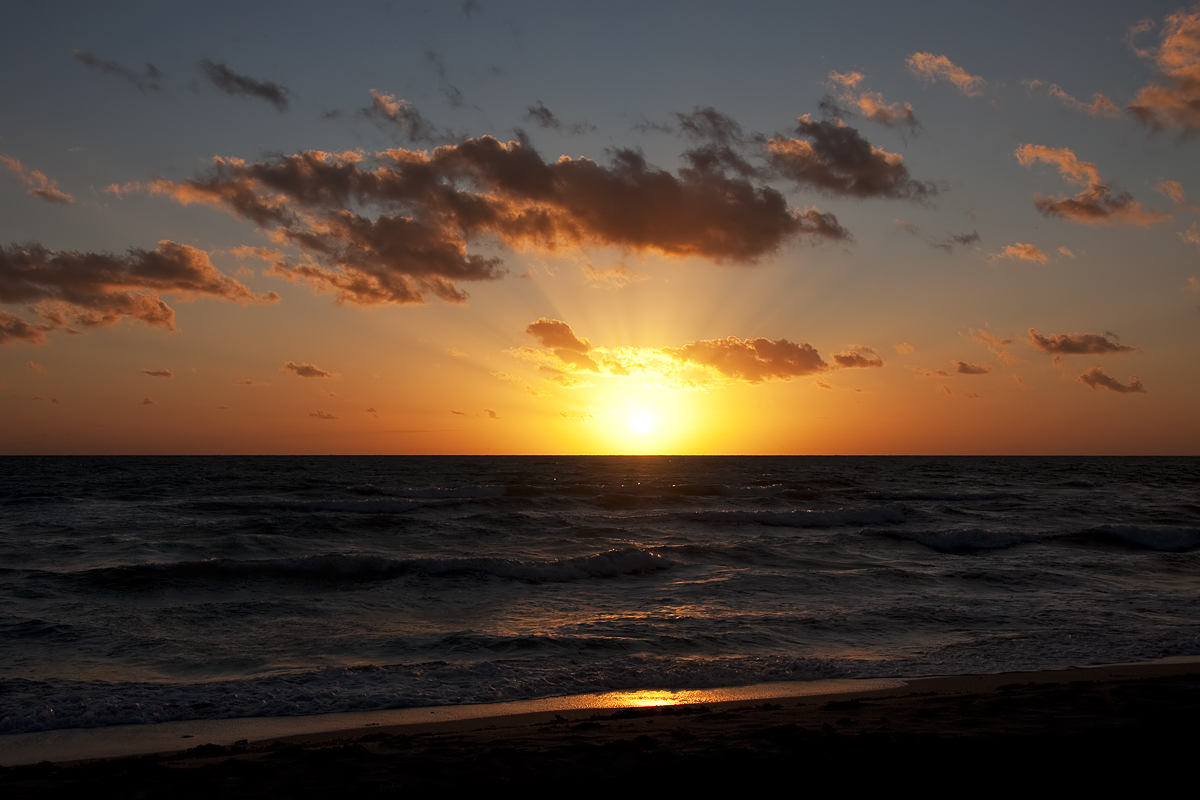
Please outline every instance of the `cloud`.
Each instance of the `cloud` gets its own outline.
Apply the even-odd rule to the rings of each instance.
[[[1123,384],[1104,373],[1100,367],[1093,367],[1078,376],[1078,380],[1095,390],[1103,388],[1120,393],[1145,393],[1145,389],[1137,376],[1131,376],[1129,384]]]
[[[1179,237],[1186,243],[1194,244],[1200,247],[1200,228],[1196,222],[1193,222],[1187,230],[1179,232]]]
[[[145,397],[138,405],[154,405],[155,401],[147,397]]]
[[[1029,343],[1036,349],[1044,354],[1069,355],[1120,353],[1136,352],[1137,348],[1123,345],[1109,339],[1114,334],[1105,335],[1090,333],[1079,333],[1053,334],[1049,336],[1042,336],[1033,328],[1029,328]]]
[[[54,329],[52,325],[31,323],[22,318],[4,311],[0,311],[0,345],[20,341],[32,344],[40,344],[46,341],[45,332]]]
[[[535,337],[543,347],[554,349],[561,349],[584,353],[592,348],[588,340],[577,337],[569,325],[562,321],[542,317],[535,322],[526,327],[525,333]]]
[[[992,369],[991,365],[981,364],[972,364],[961,361],[954,361],[956,368],[956,372],[960,374],[971,375],[980,375],[990,373]]]
[[[1100,93],[1094,93],[1090,104],[1079,100],[1064,91],[1056,84],[1050,84],[1047,90],[1049,96],[1059,101],[1067,108],[1074,111],[1088,114],[1092,116],[1104,116],[1114,118],[1120,116],[1121,110],[1110,98]],[[1026,85],[1031,85],[1038,82],[1031,82]]]
[[[913,353],[915,349],[914,346],[906,342],[903,342],[898,344],[894,345],[894,350],[900,355],[909,355]]]
[[[941,239],[928,236],[922,233],[916,225],[902,219],[896,219],[895,224],[907,232],[923,240],[932,248],[942,250],[947,253],[951,253],[956,245],[964,247],[979,243],[980,237],[977,231],[964,234],[951,234]]]
[[[71,251],[53,251],[36,244],[0,248],[0,304],[25,304],[53,328],[64,328],[69,322],[86,327],[108,327],[126,317],[154,326],[176,331],[174,311],[160,296],[172,293],[184,302],[200,297],[223,299],[242,304],[272,302],[280,299],[274,291],[261,296],[216,269],[204,251],[163,239],[155,250],[130,249],[125,255]]]
[[[527,107],[525,117],[526,119],[534,122],[543,128],[554,130],[560,133],[572,135],[580,135],[596,129],[594,125],[584,122],[579,122],[568,125],[559,120],[539,99],[534,105]]]
[[[833,360],[839,368],[859,368],[882,367],[884,363],[881,357],[871,348],[859,345],[855,345],[845,352],[833,355]]]
[[[838,111],[845,113],[855,113],[889,127],[900,125],[907,126],[914,135],[918,132],[920,124],[915,115],[911,104],[887,103],[880,92],[864,91],[856,94],[854,89],[865,77],[860,73],[840,74],[836,72],[829,72],[830,85],[839,85],[844,88],[836,95],[836,102],[839,103]]]
[[[833,196],[904,199],[922,202],[938,193],[934,183],[922,183],[911,178],[901,156],[872,145],[853,128],[838,120],[815,121],[807,114],[797,118],[796,132],[801,138],[774,137],[766,142],[768,161],[777,174],[802,186],[814,188]]]
[[[130,83],[143,93],[150,91],[162,91],[158,81],[163,75],[153,64],[147,63],[143,72],[139,73],[114,61],[104,60],[89,52],[83,50],[75,49],[70,52],[75,58],[86,66],[99,72],[116,76]]]
[[[1163,179],[1155,186],[1155,190],[1171,199],[1177,205],[1194,212],[1200,212],[1200,204],[1193,203],[1186,200],[1185,193],[1182,184],[1177,181]]]
[[[300,363],[296,363],[292,361],[287,361],[281,366],[281,371],[287,371],[304,378],[319,378],[323,379],[332,377],[332,373],[322,369],[314,364],[306,362]]]
[[[453,357],[467,357],[469,355],[455,347],[452,347],[446,350],[447,354]]]
[[[331,413],[320,410],[313,412],[309,412],[308,416],[324,420],[334,420],[339,418]]]
[[[1140,89],[1127,109],[1133,116],[1153,130],[1176,129],[1186,135],[1200,130],[1200,6],[1189,12],[1179,11],[1165,18],[1158,47],[1134,50],[1139,56],[1154,61],[1159,73],[1155,81]],[[1142,23],[1130,32],[1131,37],[1152,27]]]
[[[465,416],[465,412],[451,409],[450,412],[451,413],[455,415],[461,416]]]
[[[918,52],[907,58],[906,62],[911,72],[923,80],[930,83],[940,80],[946,80],[952,83],[968,96],[978,96],[984,93],[986,82],[980,77],[971,75],[950,61],[946,56]]]
[[[1034,245],[1017,242],[1013,245],[1008,245],[1002,251],[992,254],[988,257],[989,261],[1004,260],[1022,260],[1033,261],[1045,265],[1048,261],[1047,254]]]
[[[615,288],[621,288],[630,283],[646,281],[650,277],[646,274],[635,272],[623,263],[605,270],[598,270],[589,264],[585,264],[580,268],[587,282],[592,285],[607,284]]]
[[[290,91],[282,85],[273,82],[259,81],[231,70],[226,65],[205,59],[200,62],[200,67],[206,78],[217,88],[230,95],[261,99],[274,105],[279,112],[287,111]]]
[[[396,148],[377,155],[371,164],[358,153],[334,154],[312,151],[252,163],[217,157],[209,176],[180,183],[158,181],[149,190],[181,202],[214,205],[255,223],[278,243],[298,246],[304,254],[300,261],[276,260],[267,272],[334,294],[339,302],[421,304],[429,293],[453,303],[467,299],[457,282],[495,280],[505,274],[502,259],[470,252],[467,244],[490,240],[519,250],[558,251],[592,244],[677,257],[698,256],[720,263],[754,263],[792,241],[844,240],[850,236],[831,214],[791,208],[779,191],[739,176],[728,176],[721,167],[683,168],[676,175],[652,167],[638,151],[616,149],[608,165],[565,157],[546,163],[530,145],[484,137],[423,152]]]
[[[393,95],[371,89],[372,104],[360,112],[364,116],[389,123],[411,143],[438,144],[457,141],[461,137],[451,132],[439,128],[421,115],[419,111],[407,100],[397,98]]]
[[[1126,192],[1116,194],[1100,179],[1095,163],[1079,161],[1069,148],[1055,148],[1027,144],[1019,146],[1015,152],[1020,165],[1029,166],[1037,160],[1054,165],[1066,181],[1085,187],[1073,197],[1034,195],[1034,206],[1046,216],[1057,216],[1081,224],[1098,224],[1107,225],[1117,222],[1145,226],[1169,220],[1171,214],[1160,212],[1148,212]]]
[[[490,419],[493,419],[497,420],[501,418],[498,415],[494,410],[488,409],[484,409]]]
[[[1060,246],[1057,250],[1057,252],[1065,257],[1073,259],[1077,257],[1072,250],[1065,246]]]
[[[74,196],[60,190],[54,180],[48,179],[46,175],[38,170],[25,167],[19,160],[6,155],[0,155],[0,163],[14,173],[27,189],[27,194],[38,197],[52,203],[70,205],[74,203]]]
[[[663,351],[681,361],[712,367],[728,377],[756,383],[768,380],[785,380],[822,371],[828,368],[815,349],[805,343],[796,343],[783,339],[771,341],[765,338],[746,340],[731,336],[724,339],[704,340],[689,343],[679,348],[663,347]]]
[[[143,368],[141,372],[151,377],[168,378],[173,378],[174,376],[173,372],[168,369],[151,369]]]
[[[1014,338],[1000,338],[986,330],[969,329],[969,334],[971,339],[987,347],[992,354],[1002,363],[1011,364],[1017,361],[1005,348],[1014,342]]]
[[[262,381],[258,381],[251,379],[244,379],[244,380],[235,381],[235,385],[254,386],[266,386],[271,384]]]
[[[41,365],[33,361],[29,361],[26,365],[29,369],[35,372],[43,374],[46,372],[45,368]]]

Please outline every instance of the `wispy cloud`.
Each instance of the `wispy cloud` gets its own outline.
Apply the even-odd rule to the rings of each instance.
[[[1113,118],[1120,116],[1121,110],[1112,100],[1102,93],[1093,93],[1091,104],[1081,101],[1069,94],[1056,84],[1052,83],[1047,86],[1046,91],[1047,95],[1059,101],[1062,105],[1070,110],[1094,116],[1103,116]],[[1043,81],[1037,80],[1023,81],[1024,85],[1033,90],[1045,85]]]
[[[76,49],[71,51],[72,55],[79,61],[91,69],[123,79],[144,93],[151,91],[162,91],[159,82],[163,74],[151,63],[147,63],[143,71],[139,73],[114,61],[102,59],[87,51]]]
[[[1053,164],[1066,181],[1085,187],[1071,198],[1061,195],[1050,197],[1035,195],[1033,205],[1046,216],[1056,216],[1082,224],[1098,224],[1107,225],[1117,222],[1145,226],[1169,220],[1171,215],[1164,212],[1148,212],[1126,192],[1114,194],[1108,185],[1102,181],[1094,163],[1079,161],[1073,151],[1068,148],[1055,148],[1028,144],[1018,147],[1015,153],[1020,164],[1027,167],[1037,161]]]
[[[1042,336],[1033,328],[1029,328],[1029,342],[1034,348],[1043,353],[1053,355],[1112,354],[1135,352],[1137,348],[1124,345],[1110,338],[1113,334],[1104,335],[1091,333],[1080,333],[1052,334],[1048,336]]]
[[[835,97],[839,112],[859,115],[889,127],[906,126],[914,136],[921,127],[910,103],[887,103],[881,93],[872,91],[858,91],[857,86],[865,77],[860,73],[854,72],[845,74],[830,71],[829,84],[837,93]]]
[[[953,364],[955,365],[957,373],[967,375],[980,375],[990,373],[992,369],[991,365],[981,364],[973,364],[961,361],[954,361]]]
[[[1131,376],[1128,383],[1124,384],[1104,373],[1100,367],[1093,367],[1080,375],[1078,380],[1094,390],[1102,388],[1119,393],[1145,393],[1145,389],[1137,376]]]
[[[278,111],[283,112],[288,109],[290,91],[284,86],[275,82],[262,81],[237,73],[224,64],[205,59],[200,62],[200,68],[206,79],[214,86],[229,95],[261,99],[273,105]]]
[[[649,276],[643,273],[636,272],[624,264],[617,265],[606,270],[597,269],[588,263],[580,267],[587,283],[594,285],[604,284],[616,288],[621,288],[629,284],[648,280]]]
[[[155,369],[143,368],[141,371],[142,373],[152,377],[165,378],[174,378],[174,373],[168,369]]]
[[[596,130],[595,126],[586,122],[564,123],[549,109],[539,100],[533,105],[527,107],[525,117],[526,119],[534,122],[543,128],[569,135],[580,135]]]
[[[967,96],[981,96],[988,85],[981,77],[972,75],[952,62],[944,55],[936,55],[925,52],[918,52],[907,58],[906,63],[910,71],[923,80],[930,83],[940,80],[949,81]]]
[[[922,233],[918,226],[902,219],[896,219],[895,224],[910,234],[923,240],[932,248],[941,250],[947,253],[952,253],[955,246],[966,247],[979,243],[980,237],[977,231],[961,234],[950,234],[941,238],[932,237]]]
[[[1034,245],[1017,242],[1016,244],[1005,246],[1000,252],[989,255],[988,259],[992,261],[1001,260],[1023,260],[1046,264],[1049,258],[1046,253]]]
[[[1134,48],[1138,55],[1152,60],[1159,71],[1157,79],[1140,90],[1128,107],[1129,113],[1153,130],[1176,129],[1186,135],[1200,130],[1200,6],[1189,12],[1179,11],[1165,18],[1158,46],[1144,49]],[[1145,21],[1130,31],[1130,40],[1153,27],[1153,22]]]
[[[22,318],[4,311],[0,311],[0,345],[16,342],[23,342],[31,344],[40,344],[46,341],[46,332],[53,330],[53,326],[45,323],[31,323]]]
[[[68,205],[75,203],[73,196],[59,189],[56,181],[50,179],[41,171],[24,166],[20,161],[7,155],[0,155],[0,163],[15,174],[25,186],[29,195],[38,197],[52,203]]]

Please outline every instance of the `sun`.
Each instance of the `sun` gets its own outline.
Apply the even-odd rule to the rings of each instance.
[[[653,430],[654,426],[654,420],[651,414],[645,411],[634,411],[630,418],[630,426],[635,433],[642,435],[647,434]]]

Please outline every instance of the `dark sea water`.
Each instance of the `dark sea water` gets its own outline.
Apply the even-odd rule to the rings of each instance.
[[[166,720],[302,714],[519,699],[618,689],[715,687],[764,681],[1000,671],[1200,655],[1200,460],[1167,458],[382,457],[0,458],[0,733]]]

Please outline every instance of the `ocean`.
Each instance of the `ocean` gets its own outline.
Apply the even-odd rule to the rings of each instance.
[[[1191,458],[652,457],[0,457],[0,734],[159,721],[293,715],[515,700],[614,690],[710,688],[779,680],[936,675],[1068,667],[1200,654],[1200,460]]]

